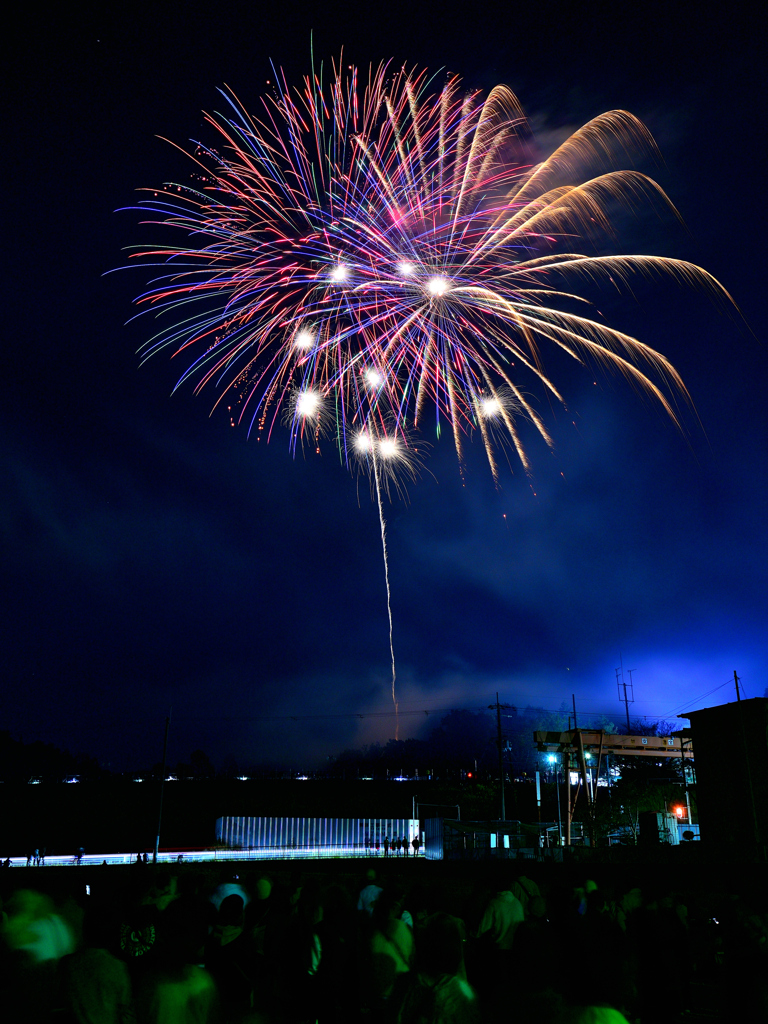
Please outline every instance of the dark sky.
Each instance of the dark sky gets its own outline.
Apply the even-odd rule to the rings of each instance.
[[[291,458],[286,435],[258,445],[220,415],[208,418],[214,395],[169,394],[177,374],[162,356],[140,370],[135,353],[149,329],[142,321],[125,326],[143,282],[138,274],[102,275],[123,262],[122,248],[139,240],[138,215],[113,211],[137,202],[136,190],[187,172],[179,154],[156,137],[212,140],[199,112],[221,106],[216,88],[228,83],[248,106],[255,106],[276,61],[293,82],[308,70],[311,30],[317,57],[346,56],[362,65],[388,58],[459,73],[467,85],[487,89],[501,81],[515,89],[545,144],[608,108],[628,108],[647,123],[663,152],[664,166],[648,167],[682,212],[685,228],[650,218],[630,226],[623,247],[691,259],[711,271],[734,295],[749,327],[698,294],[659,284],[602,312],[667,355],[684,376],[702,423],[688,417],[688,440],[623,382],[552,362],[551,372],[567,396],[570,413],[542,408],[557,445],[553,456],[530,436],[534,481],[515,469],[495,490],[477,444],[470,447],[463,481],[449,436],[433,443],[429,471],[387,510],[394,637],[405,736],[431,726],[440,708],[486,706],[493,698],[556,709],[574,693],[580,711],[621,717],[614,671],[620,663],[634,672],[635,714],[656,717],[732,699],[734,668],[751,698],[768,687],[766,643],[766,350],[762,196],[764,192],[765,56],[744,4],[725,18],[721,5],[678,4],[319,4],[313,9],[284,0],[279,4],[133,5],[94,14],[76,4],[55,13],[31,6],[13,43],[4,99],[5,183],[3,445],[4,727],[26,741],[40,739],[95,756],[118,770],[159,759],[164,715],[172,704],[171,761],[202,747],[214,759],[310,766],[342,748],[392,736],[387,615],[378,517],[374,505],[332,455]]]

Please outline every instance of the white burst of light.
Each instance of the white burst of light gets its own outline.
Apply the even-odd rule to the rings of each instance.
[[[379,443],[378,447],[381,457],[385,459],[392,459],[398,456],[399,448],[397,441],[392,438],[383,438]]]
[[[294,345],[296,348],[304,350],[309,349],[314,345],[314,336],[308,329],[304,328],[297,331],[294,337]]]
[[[303,418],[311,418],[317,415],[320,409],[321,401],[320,395],[314,391],[308,390],[301,393],[298,397],[296,403],[296,414]]]
[[[487,398],[481,402],[480,407],[482,414],[485,418],[492,418],[499,415],[501,412],[501,403],[495,398]]]
[[[445,294],[449,289],[449,283],[444,277],[438,276],[432,276],[427,282],[427,291],[432,295],[437,297]]]

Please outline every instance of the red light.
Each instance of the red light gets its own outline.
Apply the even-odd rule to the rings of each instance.
[[[678,818],[682,818],[685,812],[685,808],[681,806],[675,806],[674,810]]]

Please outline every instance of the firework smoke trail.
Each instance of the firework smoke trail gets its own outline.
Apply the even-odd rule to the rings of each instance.
[[[399,739],[399,703],[396,691],[396,665],[393,640],[393,620],[391,608],[391,593],[389,575],[389,563],[386,538],[386,521],[384,516],[383,499],[384,491],[389,497],[390,485],[399,490],[404,475],[415,479],[418,464],[417,453],[403,445],[399,439],[384,433],[380,436],[372,436],[366,431],[361,431],[355,436],[353,447],[356,457],[357,468],[371,476],[372,491],[375,495],[379,516],[382,550],[385,572],[385,582],[389,628],[389,640],[392,672],[391,693],[395,716],[395,739]]]
[[[677,212],[659,185],[630,165],[656,152],[646,127],[625,110],[598,115],[542,160],[517,97],[501,85],[486,96],[462,90],[455,76],[440,87],[422,71],[372,66],[366,77],[338,62],[328,82],[313,69],[299,88],[291,89],[280,71],[256,115],[250,115],[231,92],[223,93],[230,112],[206,116],[217,146],[194,143],[192,182],[166,184],[139,206],[149,223],[174,232],[179,244],[134,248],[133,263],[152,270],[152,281],[136,303],[158,320],[158,328],[141,349],[142,361],[165,350],[187,362],[178,382],[215,390],[235,421],[268,438],[281,420],[288,424],[289,449],[335,443],[343,465],[366,465],[377,495],[389,592],[382,491],[388,492],[399,465],[412,472],[413,437],[433,419],[435,435],[448,426],[461,464],[465,437],[479,432],[494,480],[499,481],[498,449],[509,449],[530,472],[521,421],[552,447],[553,442],[535,405],[537,393],[566,404],[544,367],[544,350],[560,350],[581,364],[611,369],[659,403],[676,425],[688,392],[666,356],[604,322],[591,303],[601,289],[632,295],[636,278],[668,277],[733,302],[708,272],[688,262],[649,255],[594,255],[617,234],[616,213]],[[376,451],[360,459],[354,441],[358,436],[396,441],[403,456],[389,462]]]
[[[379,515],[383,556],[385,571],[385,581],[387,596],[387,607],[389,623],[389,640],[392,670],[391,692],[395,715],[395,739],[399,740],[399,705],[396,694],[396,667],[393,642],[393,624],[391,606],[391,596],[389,578],[389,569],[384,516],[378,464],[379,458],[374,447],[372,455],[376,495]]]

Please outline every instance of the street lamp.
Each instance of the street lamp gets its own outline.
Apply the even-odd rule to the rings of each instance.
[[[562,848],[562,830],[561,807],[559,772],[559,761],[557,755],[553,754],[549,754],[547,760],[550,766],[554,766],[556,785],[558,813],[558,838],[559,844]]]
[[[589,787],[590,798],[593,802],[595,798],[596,780],[593,783],[592,767],[591,763],[593,755],[590,751],[585,751],[585,763],[587,779],[587,783]]]

